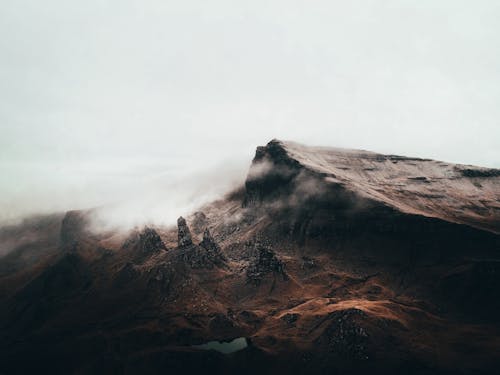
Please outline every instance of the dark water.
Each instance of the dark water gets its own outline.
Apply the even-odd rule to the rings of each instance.
[[[215,350],[224,354],[232,353],[243,349],[248,346],[247,339],[244,337],[240,337],[230,341],[226,342],[222,341],[211,341],[204,344],[197,345],[193,345],[192,347],[205,350]]]

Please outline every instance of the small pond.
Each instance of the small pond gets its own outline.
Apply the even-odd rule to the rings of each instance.
[[[211,341],[203,344],[197,345],[192,345],[193,348],[201,349],[206,350],[214,350],[224,354],[229,354],[243,349],[247,347],[248,345],[247,339],[244,337],[240,337],[234,339],[230,341]]]

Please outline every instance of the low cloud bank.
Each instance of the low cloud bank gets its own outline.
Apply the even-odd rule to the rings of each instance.
[[[19,223],[25,218],[33,215],[67,211],[77,209],[99,208],[96,224],[104,229],[120,228],[125,229],[138,225],[151,224],[165,225],[173,223],[179,215],[188,213],[203,204],[222,196],[244,182],[250,161],[242,159],[209,164],[185,165],[181,162],[171,163],[148,161],[109,163],[64,164],[52,165],[45,164],[35,165],[8,165],[0,166],[12,183],[4,185],[0,200],[0,226]]]

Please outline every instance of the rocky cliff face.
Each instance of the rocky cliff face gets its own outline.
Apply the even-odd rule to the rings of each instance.
[[[336,202],[354,210],[372,207],[386,207],[404,214],[436,218],[452,223],[465,224],[496,233],[500,232],[499,210],[500,192],[500,170],[451,164],[432,160],[380,154],[364,151],[318,147],[309,147],[290,142],[272,140],[267,146],[258,148],[245,184],[246,190],[244,205],[267,202],[275,205],[277,200],[282,203],[302,203],[310,198],[326,197],[322,203],[331,204]],[[289,201],[283,202],[283,196]]]
[[[266,147],[258,147],[247,177],[245,184],[245,198],[243,204],[245,206],[257,205],[265,201],[271,202],[274,198],[279,198],[280,194],[292,193],[295,179],[303,168],[297,160],[290,158],[282,143],[276,140],[272,140]]]

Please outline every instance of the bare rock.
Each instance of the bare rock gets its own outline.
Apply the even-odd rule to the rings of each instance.
[[[288,280],[288,276],[285,271],[283,262],[280,260],[272,250],[270,246],[266,246],[257,241],[255,244],[255,254],[248,267],[246,272],[247,282],[251,283],[255,285],[259,285],[264,277],[269,274],[277,275],[281,276],[284,281]]]
[[[294,327],[300,315],[296,313],[287,313],[281,317],[281,320],[285,322],[289,327]]]
[[[222,252],[220,247],[214,239],[210,232],[208,228],[204,231],[202,243],[201,241],[200,246],[206,250],[208,259],[212,262],[218,265],[223,264],[226,260],[226,258]]]
[[[364,360],[368,360],[368,345],[369,335],[361,323],[368,316],[361,310],[353,308],[350,309],[332,312],[329,316],[331,322],[319,337],[315,340],[315,344],[319,345],[343,359]]]
[[[167,249],[161,238],[155,230],[146,226],[141,232],[135,232],[130,235],[126,240],[122,246],[122,249],[129,250],[133,249],[137,251],[142,254],[151,254],[163,250]]]
[[[191,232],[187,224],[185,219],[181,216],[182,217],[179,217],[177,221],[178,229],[178,247],[181,248],[189,247],[189,246],[193,245]]]

